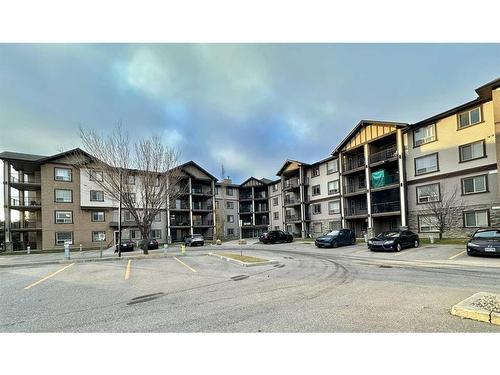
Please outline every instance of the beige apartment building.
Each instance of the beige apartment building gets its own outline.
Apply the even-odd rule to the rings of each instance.
[[[500,226],[500,200],[498,167],[500,160],[500,78],[475,89],[478,98],[413,124],[387,121],[361,120],[325,159],[312,163],[287,159],[278,171],[276,180],[249,178],[239,185],[227,179],[220,181],[193,161],[180,166],[184,174],[183,182],[187,187],[186,192],[171,206],[167,206],[153,226],[154,235],[160,242],[179,241],[186,235],[199,233],[208,238],[228,239],[258,237],[263,231],[275,229],[285,230],[299,237],[314,237],[331,230],[343,227],[353,229],[359,237],[370,236],[382,231],[406,228],[425,236],[437,233],[437,222],[429,213],[429,207],[437,202],[452,201],[459,209],[453,228],[444,234],[448,237],[463,237],[479,227]],[[111,244],[115,238],[118,218],[116,204],[92,187],[88,171],[81,171],[74,167],[68,152],[48,157],[3,151],[0,156],[4,163],[4,188],[5,240],[10,248],[23,249],[29,244],[33,247],[48,249],[60,246],[68,240],[86,247],[95,246],[99,233],[105,233],[107,243]],[[125,238],[137,239],[138,233],[125,213],[122,221],[126,229]]]

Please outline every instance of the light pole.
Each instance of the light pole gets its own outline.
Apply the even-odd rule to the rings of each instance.
[[[122,204],[122,173],[120,168],[119,177],[119,197],[118,218],[118,256],[121,257],[121,220],[122,214],[121,216]]]

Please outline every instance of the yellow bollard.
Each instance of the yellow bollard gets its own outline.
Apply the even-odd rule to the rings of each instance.
[[[185,252],[186,248],[185,244],[181,244],[180,249],[181,247],[181,255],[185,255]]]

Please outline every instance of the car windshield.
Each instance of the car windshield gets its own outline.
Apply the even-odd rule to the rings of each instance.
[[[388,237],[393,238],[399,237],[400,233],[400,232],[391,231],[388,231],[380,233],[377,237],[386,238]]]
[[[202,235],[193,235],[194,240],[195,239],[199,239],[203,238]]]
[[[336,236],[340,233],[339,232],[338,230],[336,230],[329,232],[325,233],[325,236]]]
[[[487,239],[496,240],[500,240],[500,230],[489,230],[485,231],[481,231],[474,234],[473,238]]]

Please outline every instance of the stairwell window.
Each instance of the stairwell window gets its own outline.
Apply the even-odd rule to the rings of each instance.
[[[480,123],[482,120],[481,111],[480,107],[476,107],[476,108],[458,114],[458,128],[460,129]]]
[[[413,135],[414,147],[415,147],[428,143],[432,142],[436,140],[436,124],[431,124],[414,130]]]
[[[415,161],[415,175],[420,175],[437,171],[439,170],[438,155],[438,153],[433,153],[435,154],[432,154],[420,157],[414,159]]]
[[[465,162],[486,157],[485,142],[484,140],[480,140],[469,144],[459,146],[460,162]]]

